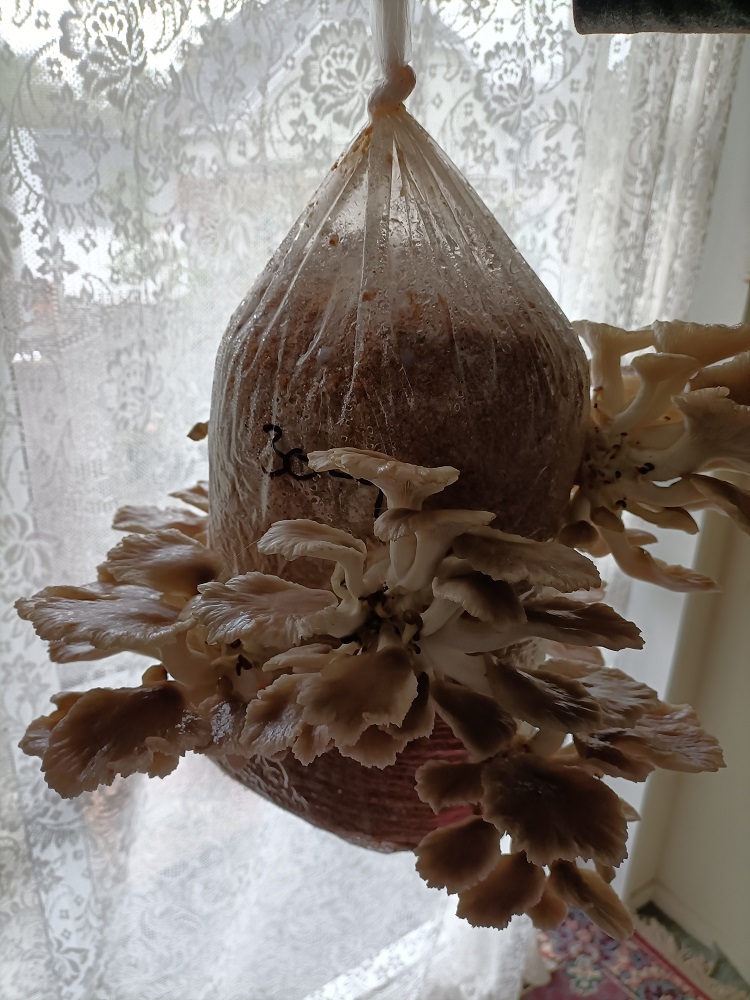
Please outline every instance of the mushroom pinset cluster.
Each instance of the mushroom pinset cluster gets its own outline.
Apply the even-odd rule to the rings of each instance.
[[[417,466],[374,451],[338,447],[304,456],[311,476],[335,475],[366,482],[383,494],[370,534],[358,538],[343,525],[302,518],[275,521],[256,541],[258,560],[272,555],[293,568],[297,559],[329,567],[329,585],[308,587],[290,577],[253,571],[226,578],[208,542],[208,483],[174,493],[183,507],[122,507],[113,524],[126,535],[99,566],[96,581],[82,586],[53,586],[16,603],[59,663],[101,659],[128,649],[149,660],[139,687],[59,693],[53,712],[32,722],[20,744],[26,753],[40,757],[46,781],[67,798],[139,771],[163,778],[188,751],[206,754],[238,772],[251,761],[293,762],[306,768],[335,753],[368,769],[392,769],[408,748],[441,726],[449,728],[462,752],[420,761],[411,775],[417,796],[437,814],[435,824],[415,846],[418,871],[428,884],[458,895],[458,914],[474,925],[504,928],[513,914],[528,913],[538,927],[552,928],[574,904],[614,937],[630,933],[630,917],[609,883],[626,855],[627,823],[637,816],[605,781],[610,775],[641,783],[656,767],[688,772],[713,771],[724,765],[720,748],[688,706],[667,704],[649,687],[606,663],[601,650],[639,649],[643,643],[638,628],[602,602],[603,584],[592,556],[610,552],[626,574],[677,590],[708,589],[714,583],[697,573],[661,563],[644,548],[655,536],[622,520],[625,513],[660,526],[698,531],[691,512],[713,507],[750,530],[750,492],[717,476],[717,470],[750,471],[750,329],[661,323],[633,333],[590,323],[579,328],[591,352],[592,398],[586,449],[564,523],[555,539],[540,541],[496,529],[494,512],[440,507],[440,496],[460,475],[458,468]]]
[[[750,474],[750,323],[733,327],[675,322],[656,322],[650,327],[633,331],[589,322],[574,324],[591,353],[592,408],[584,458],[559,539],[597,557],[610,553],[623,572],[674,591],[713,590],[713,580],[683,567],[669,566],[649,554],[645,546],[657,540],[650,531],[623,525],[622,515],[626,511],[650,525],[696,533],[700,529],[692,514],[708,508],[729,516],[743,531],[750,531],[750,492],[716,475],[722,471]]]

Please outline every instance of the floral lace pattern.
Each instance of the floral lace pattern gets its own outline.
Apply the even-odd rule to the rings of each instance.
[[[259,805],[206,762],[194,762],[153,793],[133,778],[71,803],[57,800],[14,744],[56,689],[97,686],[105,668],[97,662],[51,666],[40,643],[11,611],[12,600],[64,576],[83,579],[94,555],[112,542],[108,518],[119,500],[151,504],[167,491],[205,475],[205,446],[186,441],[183,430],[208,409],[213,354],[226,319],[364,113],[365,95],[374,78],[365,0],[15,0],[0,23],[0,291],[3,350],[0,387],[2,646],[9,682],[0,701],[2,731],[0,877],[0,993],[9,1000],[248,997],[248,984],[282,998],[304,997],[386,949],[401,936],[444,919],[434,894],[394,870],[413,859],[382,859],[342,847]],[[421,83],[409,107],[455,160],[569,313],[635,326],[659,314],[683,311],[701,246],[741,41],[725,38],[582,39],[574,35],[567,8],[520,0],[503,9],[497,0],[428,0],[415,10],[414,61]],[[311,927],[324,911],[349,932],[307,949],[293,927],[281,964],[275,937],[257,933],[267,899],[310,915]],[[353,916],[320,873],[347,867],[351,885],[380,883],[384,894]],[[281,869],[269,841],[294,840],[300,862],[293,872]],[[242,942],[242,957],[215,963],[228,942]],[[137,675],[125,656],[116,665],[124,685]],[[180,866],[164,860],[176,841],[185,846]],[[383,982],[404,967],[395,959],[381,964]],[[196,837],[196,815],[184,811],[184,798],[200,802]],[[163,948],[164,927],[175,929],[169,953]],[[414,888],[413,894],[390,897],[395,884]],[[142,942],[135,969],[131,942]]]

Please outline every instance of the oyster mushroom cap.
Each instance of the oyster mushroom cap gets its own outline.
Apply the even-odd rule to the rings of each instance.
[[[239,640],[253,639],[272,650],[287,648],[324,629],[321,624],[322,614],[336,604],[335,595],[328,591],[314,590],[267,574],[250,573],[223,583],[215,581],[200,587],[200,596],[192,606],[193,618],[207,627],[207,641],[212,644],[229,643]]]
[[[424,501],[429,497],[440,492],[459,478],[459,470],[449,466],[430,468],[398,461],[382,453],[348,448],[335,448],[327,451],[312,452],[307,455],[309,467],[317,472],[337,470],[358,479],[365,479],[382,491],[386,498],[389,508],[404,508],[420,510]]]
[[[604,864],[619,865],[626,857],[627,827],[618,796],[602,782],[579,767],[559,763],[531,754],[517,754],[506,758],[498,757],[485,764],[482,774],[484,815],[503,832],[510,834],[516,847],[525,850],[529,860],[536,864],[545,865],[559,859],[574,861],[578,858],[598,861]]]
[[[527,910],[528,915],[534,926],[539,930],[552,930],[558,927],[567,915],[569,905],[556,893],[547,880],[541,897],[538,903]]]
[[[640,631],[634,624],[621,616],[606,604],[588,604],[571,600],[563,596],[525,601],[524,608],[527,618],[528,634],[554,640],[589,646],[596,645],[615,650],[626,648],[641,649],[644,643]]]
[[[602,724],[602,714],[594,698],[580,682],[573,678],[556,675],[543,669],[528,673],[514,668],[494,658],[488,668],[487,675],[494,695],[509,713],[533,725],[565,732],[588,732]]]
[[[558,542],[543,542],[485,527],[471,530],[456,538],[453,547],[454,554],[468,562],[472,568],[492,578],[512,584],[527,582],[532,585],[551,587],[562,592],[585,590],[600,586],[601,579],[595,565],[587,558],[569,547]]]
[[[408,737],[400,736],[395,734],[396,727],[381,727],[372,724],[366,728],[354,743],[350,745],[342,744],[337,745],[337,749],[342,756],[350,758],[367,767],[386,768],[394,765],[399,754],[408,741]]]
[[[501,856],[496,865],[488,875],[475,885],[459,893],[458,917],[465,918],[472,926],[505,929],[513,915],[524,913],[540,901],[546,881],[544,870],[530,862],[523,851]]]
[[[592,519],[596,524],[605,540],[615,561],[620,568],[631,577],[656,584],[664,588],[677,592],[688,592],[696,590],[717,590],[717,584],[710,578],[692,569],[676,565],[670,565],[653,556],[643,548],[637,545],[627,536],[623,525],[617,516],[604,508],[597,508],[592,514]]]
[[[549,887],[569,905],[581,909],[598,926],[608,934],[618,940],[623,940],[633,933],[633,920],[614,890],[597,873],[579,868],[574,864],[562,861],[552,864],[549,879]]]
[[[437,711],[468,750],[473,759],[481,760],[491,756],[510,743],[516,732],[516,721],[494,699],[455,682],[446,680],[433,680],[430,685],[430,692]]]
[[[139,688],[107,689],[97,688],[57,704],[67,709],[51,730],[48,745],[42,756],[42,769],[48,784],[63,797],[74,797],[82,791],[92,791],[102,784],[109,786],[118,774],[126,776],[139,771],[162,777],[174,770],[184,752],[202,746],[207,736],[205,723],[194,708],[187,703],[183,689],[171,680]]]
[[[402,647],[390,646],[376,651],[364,652],[354,655],[333,653],[324,668],[317,675],[305,675],[306,683],[299,693],[298,700],[303,709],[302,720],[315,725],[326,725],[336,742],[346,746],[354,745],[369,725],[401,725],[419,692],[410,657]]]
[[[268,658],[263,664],[262,668],[263,672],[292,671],[302,673],[317,672],[325,666],[332,651],[332,647],[324,643],[312,643],[291,648]]]
[[[488,623],[501,632],[511,626],[526,622],[526,617],[521,603],[511,585],[502,580],[493,580],[478,571],[444,579],[438,578],[433,581],[433,593],[438,598],[458,606],[480,621]]]
[[[259,691],[258,696],[246,706],[240,743],[245,753],[265,757],[273,757],[284,752],[293,745],[300,733],[303,725],[302,708],[298,701],[299,693],[307,679],[306,675],[287,674],[279,677],[271,684]]]
[[[204,480],[200,480],[191,487],[176,490],[168,495],[174,498],[182,500],[183,502],[208,514],[209,506],[209,482]]]
[[[428,886],[435,888],[445,888],[451,893],[466,889],[475,884],[488,875],[497,864],[500,838],[496,828],[478,816],[472,816],[452,824],[432,831],[424,837],[415,850],[417,858],[416,869]]]
[[[49,746],[49,741],[51,733],[57,724],[64,719],[69,711],[78,700],[83,696],[83,692],[64,692],[56,694],[50,699],[56,707],[54,711],[48,715],[37,718],[30,723],[18,746],[26,755],[31,756],[43,757]]]
[[[305,557],[332,561],[340,564],[344,570],[347,589],[355,598],[362,594],[364,564],[368,549],[364,542],[345,531],[310,519],[294,519],[275,522],[257,542],[257,549],[264,554],[279,554],[290,560]]]
[[[162,600],[158,592],[146,587],[97,582],[80,586],[55,586],[46,588],[29,598],[16,601],[16,608],[20,617],[31,622],[40,638],[74,644],[87,644],[101,650],[121,651],[130,650],[157,656],[160,646],[174,642],[177,634],[190,628],[190,620],[180,620],[179,610]]]
[[[402,508],[394,508],[385,512],[375,521],[374,530],[375,536],[384,541],[395,541],[408,533],[438,535],[450,540],[466,531],[490,524],[495,518],[494,513],[486,511],[439,508],[425,511]]]
[[[51,662],[58,663],[68,663],[103,659],[116,654],[117,649],[99,649],[86,642],[72,642],[63,639],[49,641],[48,654]]]
[[[656,691],[641,682],[637,681],[618,669],[595,663],[554,658],[544,661],[543,670],[557,678],[576,679],[597,704],[602,715],[603,724],[607,726],[631,726],[643,715],[657,706],[659,699]]]
[[[722,751],[717,740],[703,729],[695,712],[688,706],[675,706],[659,702],[638,719],[630,729],[612,729],[592,734],[582,739],[583,743],[593,738],[598,748],[608,745],[622,753],[625,758],[638,762],[646,762],[652,766],[687,773],[714,772],[725,766]],[[596,748],[592,747],[591,757],[596,755]]]
[[[705,388],[722,387],[729,389],[729,398],[740,405],[750,405],[750,349],[723,362],[706,367],[700,370],[690,381],[690,389],[693,391]]]
[[[149,534],[134,534],[126,536],[120,543],[108,552],[106,560],[100,568],[119,582],[149,587],[163,594],[187,598],[197,594],[199,586],[215,578],[219,572],[219,563],[213,555],[202,543],[174,528],[165,528]]]
[[[667,468],[659,467],[660,476],[669,479],[676,462],[692,460],[691,466],[685,466],[679,474],[698,471],[710,463],[728,463],[724,466],[750,472],[750,406],[739,405],[729,398],[729,390],[725,388],[706,388],[675,397],[674,401],[684,416],[687,431],[664,458]]]
[[[718,511],[730,517],[739,528],[746,532],[750,532],[750,492],[724,480],[702,475],[694,475],[689,477],[689,481],[704,498],[702,505]]]
[[[478,763],[454,763],[438,760],[430,760],[420,766],[415,772],[416,790],[420,799],[428,804],[432,810],[436,813],[453,806],[480,803],[484,793],[482,781],[482,765]]]
[[[138,534],[147,534],[164,529],[175,529],[190,537],[204,540],[207,528],[207,515],[185,508],[160,508],[153,506],[126,505],[118,509],[115,513],[112,526],[115,530]]]
[[[717,325],[706,325],[677,321],[657,321],[652,324],[654,345],[659,352],[682,354],[696,358],[703,365],[708,365],[750,349],[750,324],[740,324],[735,326]]]

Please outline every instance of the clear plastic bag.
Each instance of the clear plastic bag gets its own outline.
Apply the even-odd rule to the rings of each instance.
[[[381,452],[418,465],[452,465],[461,470],[460,481],[440,496],[443,504],[495,511],[498,527],[541,539],[555,533],[582,455],[588,374],[579,342],[562,313],[476,193],[401,103],[415,83],[407,62],[407,3],[391,0],[376,5],[376,34],[384,79],[370,100],[370,121],[332,169],[232,319],[217,357],[211,417],[211,541],[229,576],[253,569],[277,570],[274,559],[261,559],[252,545],[273,520],[300,516],[346,526],[356,534],[370,532],[376,492],[365,485],[309,474],[305,453],[344,445]]]

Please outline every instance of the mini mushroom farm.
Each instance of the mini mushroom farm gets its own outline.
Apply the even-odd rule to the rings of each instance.
[[[606,781],[611,776],[642,783],[656,767],[694,773],[723,767],[722,751],[688,706],[666,704],[652,688],[625,675],[611,657],[643,645],[639,629],[607,605],[596,558],[610,553],[622,574],[676,591],[710,590],[710,578],[652,557],[653,528],[698,532],[697,511],[715,509],[750,531],[750,493],[722,473],[750,473],[750,326],[727,328],[663,321],[633,332],[591,322],[571,326],[468,183],[403,107],[404,55],[386,47],[382,55],[385,83],[371,101],[370,121],[330,173],[230,323],[218,355],[210,420],[189,432],[196,441],[208,434],[210,479],[172,494],[180,506],[120,508],[112,526],[124,535],[86,585],[53,585],[16,603],[58,663],[103,659],[126,649],[146,658],[140,685],[57,694],[52,712],[32,722],[21,742],[57,793],[70,798],[137,772],[164,778],[188,751],[207,755],[253,790],[317,825],[370,849],[415,851],[417,871],[428,884],[458,895],[457,913],[474,925],[504,928],[514,914],[527,913],[539,928],[552,928],[576,905],[615,938],[631,932],[631,918],[609,883],[627,855],[628,824],[638,817]]]

